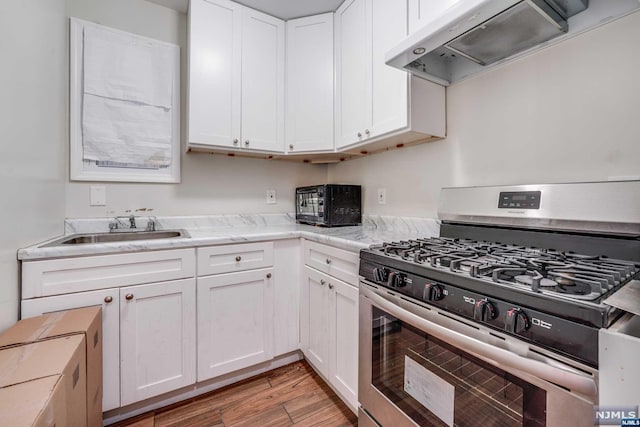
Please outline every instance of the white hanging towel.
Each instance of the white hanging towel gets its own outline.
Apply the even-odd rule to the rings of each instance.
[[[83,95],[83,109],[82,126],[84,159],[94,161],[101,165],[128,167],[155,168],[166,167],[171,164],[173,81],[174,61],[178,60],[176,51],[169,46],[125,33],[113,31],[105,28],[86,26],[84,30]]]

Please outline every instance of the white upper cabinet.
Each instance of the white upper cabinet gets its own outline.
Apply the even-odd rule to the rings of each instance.
[[[188,146],[196,148],[239,148],[246,150],[284,152],[284,81],[285,27],[283,21],[227,0],[191,0],[189,11],[189,126]]]
[[[412,34],[429,22],[441,15],[444,11],[455,3],[460,0],[408,0],[409,16],[409,34]]]
[[[285,26],[283,21],[245,7],[243,11],[242,45],[242,147],[258,150],[282,152],[284,147],[284,84]]]
[[[205,145],[234,147],[233,140],[239,141],[241,130],[241,48],[242,6],[228,0],[192,0],[189,9],[189,98],[188,125],[189,143]]]
[[[372,79],[371,83],[372,97],[372,107],[370,123],[370,136],[373,137],[406,127],[408,123],[407,111],[408,107],[408,73],[385,64],[385,55],[387,51],[407,37],[407,9],[405,1],[368,0],[371,6],[369,14],[371,25]]]
[[[445,137],[445,95],[443,87],[423,80],[409,79],[408,74],[387,66],[384,60],[386,52],[407,36],[407,3],[403,1],[367,0],[346,0],[335,14],[336,86],[336,148],[341,149],[368,146],[372,149],[424,139],[432,136]]]
[[[287,36],[286,82],[287,105],[286,122],[286,147],[288,153],[333,151],[334,147],[334,47],[333,12],[314,16],[291,20],[286,22]]]
[[[336,85],[336,147],[340,148],[363,139],[371,114],[371,59],[370,52],[371,40],[370,36],[371,29],[367,18],[370,11],[368,0],[346,0],[335,13]]]

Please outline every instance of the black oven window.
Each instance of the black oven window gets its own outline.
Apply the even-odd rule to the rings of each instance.
[[[407,415],[420,426],[541,426],[545,426],[546,396],[545,391],[441,341],[405,323],[373,306],[372,345],[372,384]]]

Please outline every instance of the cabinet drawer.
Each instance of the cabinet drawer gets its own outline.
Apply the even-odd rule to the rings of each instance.
[[[198,264],[197,271],[199,276],[242,271],[261,268],[265,268],[273,266],[273,242],[262,242],[260,243],[252,243],[233,245],[216,246],[197,249],[198,253],[197,258]]]
[[[22,299],[124,286],[172,280],[191,277],[195,276],[195,252],[193,248],[165,251],[132,253],[26,262],[22,264],[23,292]]]
[[[318,270],[354,285],[358,286],[358,272],[359,254],[304,240],[304,252],[305,264]]]

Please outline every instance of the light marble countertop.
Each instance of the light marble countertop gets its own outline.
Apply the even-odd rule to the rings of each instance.
[[[186,216],[180,217],[136,217],[137,225],[143,228],[150,218],[156,222],[158,230],[184,229],[190,234],[191,238],[179,238],[71,245],[42,247],[60,237],[18,250],[18,259],[25,261],[32,260],[155,250],[161,250],[260,241],[302,238],[354,252],[374,244],[412,238],[437,236],[439,232],[439,222],[435,219],[365,215],[361,226],[325,228],[295,223],[295,217],[291,214],[253,214],[247,215]],[[112,218],[93,218],[91,219],[72,219],[65,221],[65,235],[80,233],[108,232]]]

